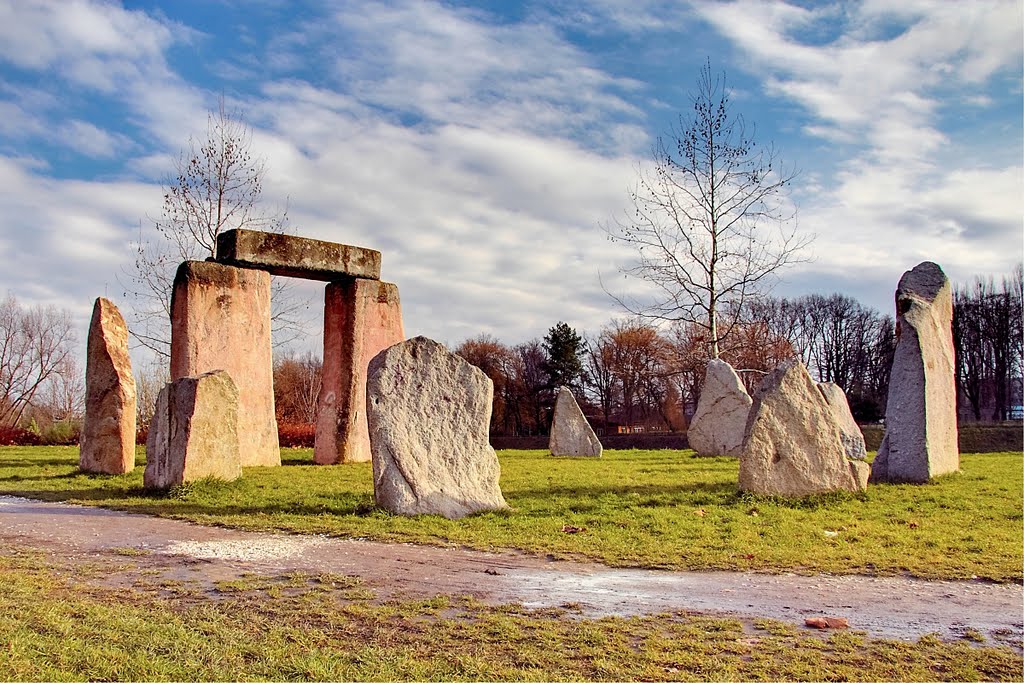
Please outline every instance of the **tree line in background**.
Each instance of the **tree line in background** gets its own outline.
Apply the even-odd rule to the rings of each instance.
[[[988,419],[995,420],[1018,419],[1022,417],[1022,397],[1021,376],[1024,372],[1024,312],[1021,305],[1024,300],[1024,268],[1019,264],[1011,275],[1002,277],[997,284],[993,278],[975,278],[971,283],[956,287],[954,294],[953,338],[956,351],[956,372],[959,403],[966,413],[963,417],[976,420]]]
[[[552,328],[544,338],[509,346],[486,334],[466,340],[454,350],[486,373],[495,384],[491,433],[506,436],[539,435],[548,431],[555,393],[560,385],[570,386],[594,426],[608,434],[620,431],[683,431],[696,409],[711,352],[707,326],[681,322],[662,330],[639,318],[613,320],[593,335],[581,335],[562,322]],[[721,314],[732,333],[719,339],[720,357],[736,368],[751,393],[766,374],[784,359],[799,356],[819,382],[834,382],[846,392],[854,416],[861,423],[878,422],[885,414],[890,371],[897,338],[894,319],[843,295],[764,298]],[[956,378],[961,420],[1019,420],[1024,352],[1021,267],[995,285],[994,280],[978,278],[954,289],[953,339],[957,354]]]
[[[595,427],[609,434],[622,430],[683,431],[697,406],[709,355],[708,327],[683,321],[661,329],[639,318],[615,319],[593,334],[582,334],[560,321],[544,337],[510,346],[487,334],[465,340],[454,350],[486,373],[495,382],[491,433],[512,436],[543,435],[549,428],[555,393],[562,384],[571,388]],[[871,423],[883,417],[896,338],[894,319],[843,295],[767,298],[721,313],[732,332],[720,342],[720,357],[738,369],[749,391],[753,391],[763,376],[785,358],[799,356],[818,380],[834,382],[845,390],[857,420]],[[46,443],[74,443],[84,410],[84,367],[76,356],[79,337],[68,311],[49,306],[24,306],[10,295],[0,303],[0,442],[10,442],[12,430],[30,433],[24,439]],[[1024,280],[1020,264],[1011,275],[1000,278],[978,278],[954,288],[953,338],[956,351],[956,377],[961,421],[1020,419],[1021,377],[1024,372]],[[316,353],[284,353],[275,357],[274,378],[278,421],[290,425],[313,425],[323,363]],[[157,362],[136,370],[140,429],[148,424],[157,393],[167,379],[166,368]]]

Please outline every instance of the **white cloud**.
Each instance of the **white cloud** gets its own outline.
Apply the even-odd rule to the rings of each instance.
[[[131,140],[124,135],[111,133],[85,121],[75,119],[68,122],[57,135],[67,145],[86,155],[97,158],[110,158],[123,153],[132,146]]]
[[[534,22],[502,23],[480,11],[453,8],[437,3],[404,1],[392,4],[366,3],[336,11],[332,22],[306,27],[305,33],[280,39],[277,53],[294,68],[298,48],[332,66],[333,78],[357,100],[390,114],[421,119],[425,124],[451,124],[503,130],[524,130],[541,135],[568,136],[586,140],[588,146],[614,153],[647,137],[641,126],[643,113],[622,94],[635,90],[640,84],[625,78],[612,76],[594,66],[587,54],[563,38],[552,26]],[[618,126],[613,137],[604,133],[609,123]]]
[[[408,334],[424,333],[454,342],[485,331],[515,342],[540,334],[557,320],[572,317],[589,329],[604,323],[611,311],[610,301],[603,308],[582,302],[599,290],[597,268],[614,271],[614,259],[597,225],[620,207],[633,172],[630,158],[602,156],[566,140],[543,138],[526,133],[448,125],[433,129],[412,129],[361,117],[358,107],[303,86],[287,89],[288,94],[303,93],[303,100],[283,99],[264,104],[259,116],[274,122],[273,131],[263,130],[257,142],[273,163],[265,186],[279,204],[288,196],[292,223],[302,235],[378,248],[383,252],[383,276],[400,284]]]
[[[769,94],[796,102],[812,116],[803,132],[844,146],[851,152],[836,159],[839,170],[831,184],[802,194],[801,223],[819,232],[816,267],[838,276],[856,271],[877,272],[880,254],[891,266],[884,276],[889,279],[926,257],[942,264],[956,277],[1007,271],[1021,258],[1021,167],[1018,158],[1002,168],[985,157],[984,149],[1004,147],[998,140],[979,141],[968,132],[948,133],[941,117],[964,106],[990,106],[1000,84],[989,82],[1003,74],[1019,74],[1024,42],[1019,2],[935,3],[894,3],[875,1],[843,6],[840,16],[833,5],[805,9],[779,3],[744,2],[698,4],[700,13],[747,55],[746,68],[761,77]],[[838,22],[841,28],[829,40],[805,40],[816,26]],[[876,290],[888,292],[890,284],[880,282]]]
[[[6,227],[0,238],[5,243],[6,253],[17,255],[8,259],[3,273],[3,286],[17,295],[29,292],[33,301],[59,305],[86,315],[94,298],[105,293],[114,298],[119,294],[117,278],[122,267],[130,263],[129,241],[137,235],[139,218],[148,207],[159,201],[159,188],[132,182],[103,183],[49,178],[18,160],[0,157],[0,204],[4,209]]]

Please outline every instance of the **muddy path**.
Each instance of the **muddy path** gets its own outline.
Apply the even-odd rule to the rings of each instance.
[[[470,595],[491,604],[517,602],[529,607],[575,606],[583,616],[636,615],[684,611],[735,616],[745,619],[761,617],[801,624],[807,616],[847,617],[850,626],[873,636],[909,640],[931,632],[953,639],[972,629],[1003,642],[1020,643],[1024,640],[1024,596],[1021,584],[1001,585],[978,581],[924,581],[911,578],[723,572],[679,572],[609,568],[600,564],[550,560],[534,556],[309,536],[240,531],[89,507],[0,496],[0,542],[41,549],[68,560],[131,552],[146,565],[172,578],[192,580],[207,585],[248,573],[277,574],[294,571],[356,575],[384,596],[430,597],[439,594]]]

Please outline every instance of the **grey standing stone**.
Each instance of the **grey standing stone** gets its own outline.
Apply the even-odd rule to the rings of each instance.
[[[454,519],[476,512],[507,507],[499,487],[500,464],[488,439],[493,390],[492,381],[480,370],[438,343],[425,337],[416,337],[385,349],[370,361],[367,379],[367,412],[373,467],[375,501],[381,508],[402,515],[435,514]]]
[[[603,449],[601,443],[583,413],[569,388],[563,386],[559,388],[555,404],[549,442],[549,449],[554,456],[570,456],[601,457]]]
[[[696,411],[687,430],[687,439],[690,447],[703,456],[739,456],[742,447],[745,429],[752,401],[738,375],[728,363],[719,359],[713,359],[708,364],[704,382]]]
[[[852,459],[861,460],[866,459],[866,449],[864,437],[852,414],[845,392],[839,385],[829,382],[818,383],[818,387],[825,399],[839,428],[842,441],[847,457]]]
[[[83,471],[110,474],[121,474],[131,471],[135,465],[137,394],[128,348],[128,328],[116,305],[101,296],[95,300],[87,344],[86,383],[86,404],[80,444],[80,467]]]
[[[936,476],[957,471],[959,466],[955,381],[954,377],[955,359],[952,337],[952,288],[941,268],[933,262],[924,262],[904,274],[896,289],[897,341],[890,379],[885,421],[886,432],[872,467],[871,481],[883,481],[923,483]]]
[[[863,488],[858,477],[864,463],[847,459],[839,428],[825,399],[803,364],[796,358],[782,363],[766,377],[754,395],[739,465],[739,486],[741,490],[763,495],[802,496],[838,490],[857,491]]]
[[[238,421],[239,393],[234,381],[226,372],[218,370],[195,377],[180,378],[165,385],[159,394],[147,441],[147,463],[144,475],[144,487],[151,489],[161,489],[208,477],[231,481],[241,476],[241,459],[237,425]]]

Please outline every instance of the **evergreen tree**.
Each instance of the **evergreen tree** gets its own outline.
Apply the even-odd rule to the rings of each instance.
[[[582,360],[580,355],[584,348],[584,340],[574,329],[567,324],[560,321],[549,330],[543,341],[543,345],[548,357],[544,365],[544,370],[548,376],[548,387],[553,390],[560,386],[565,386],[578,391],[583,372]]]

